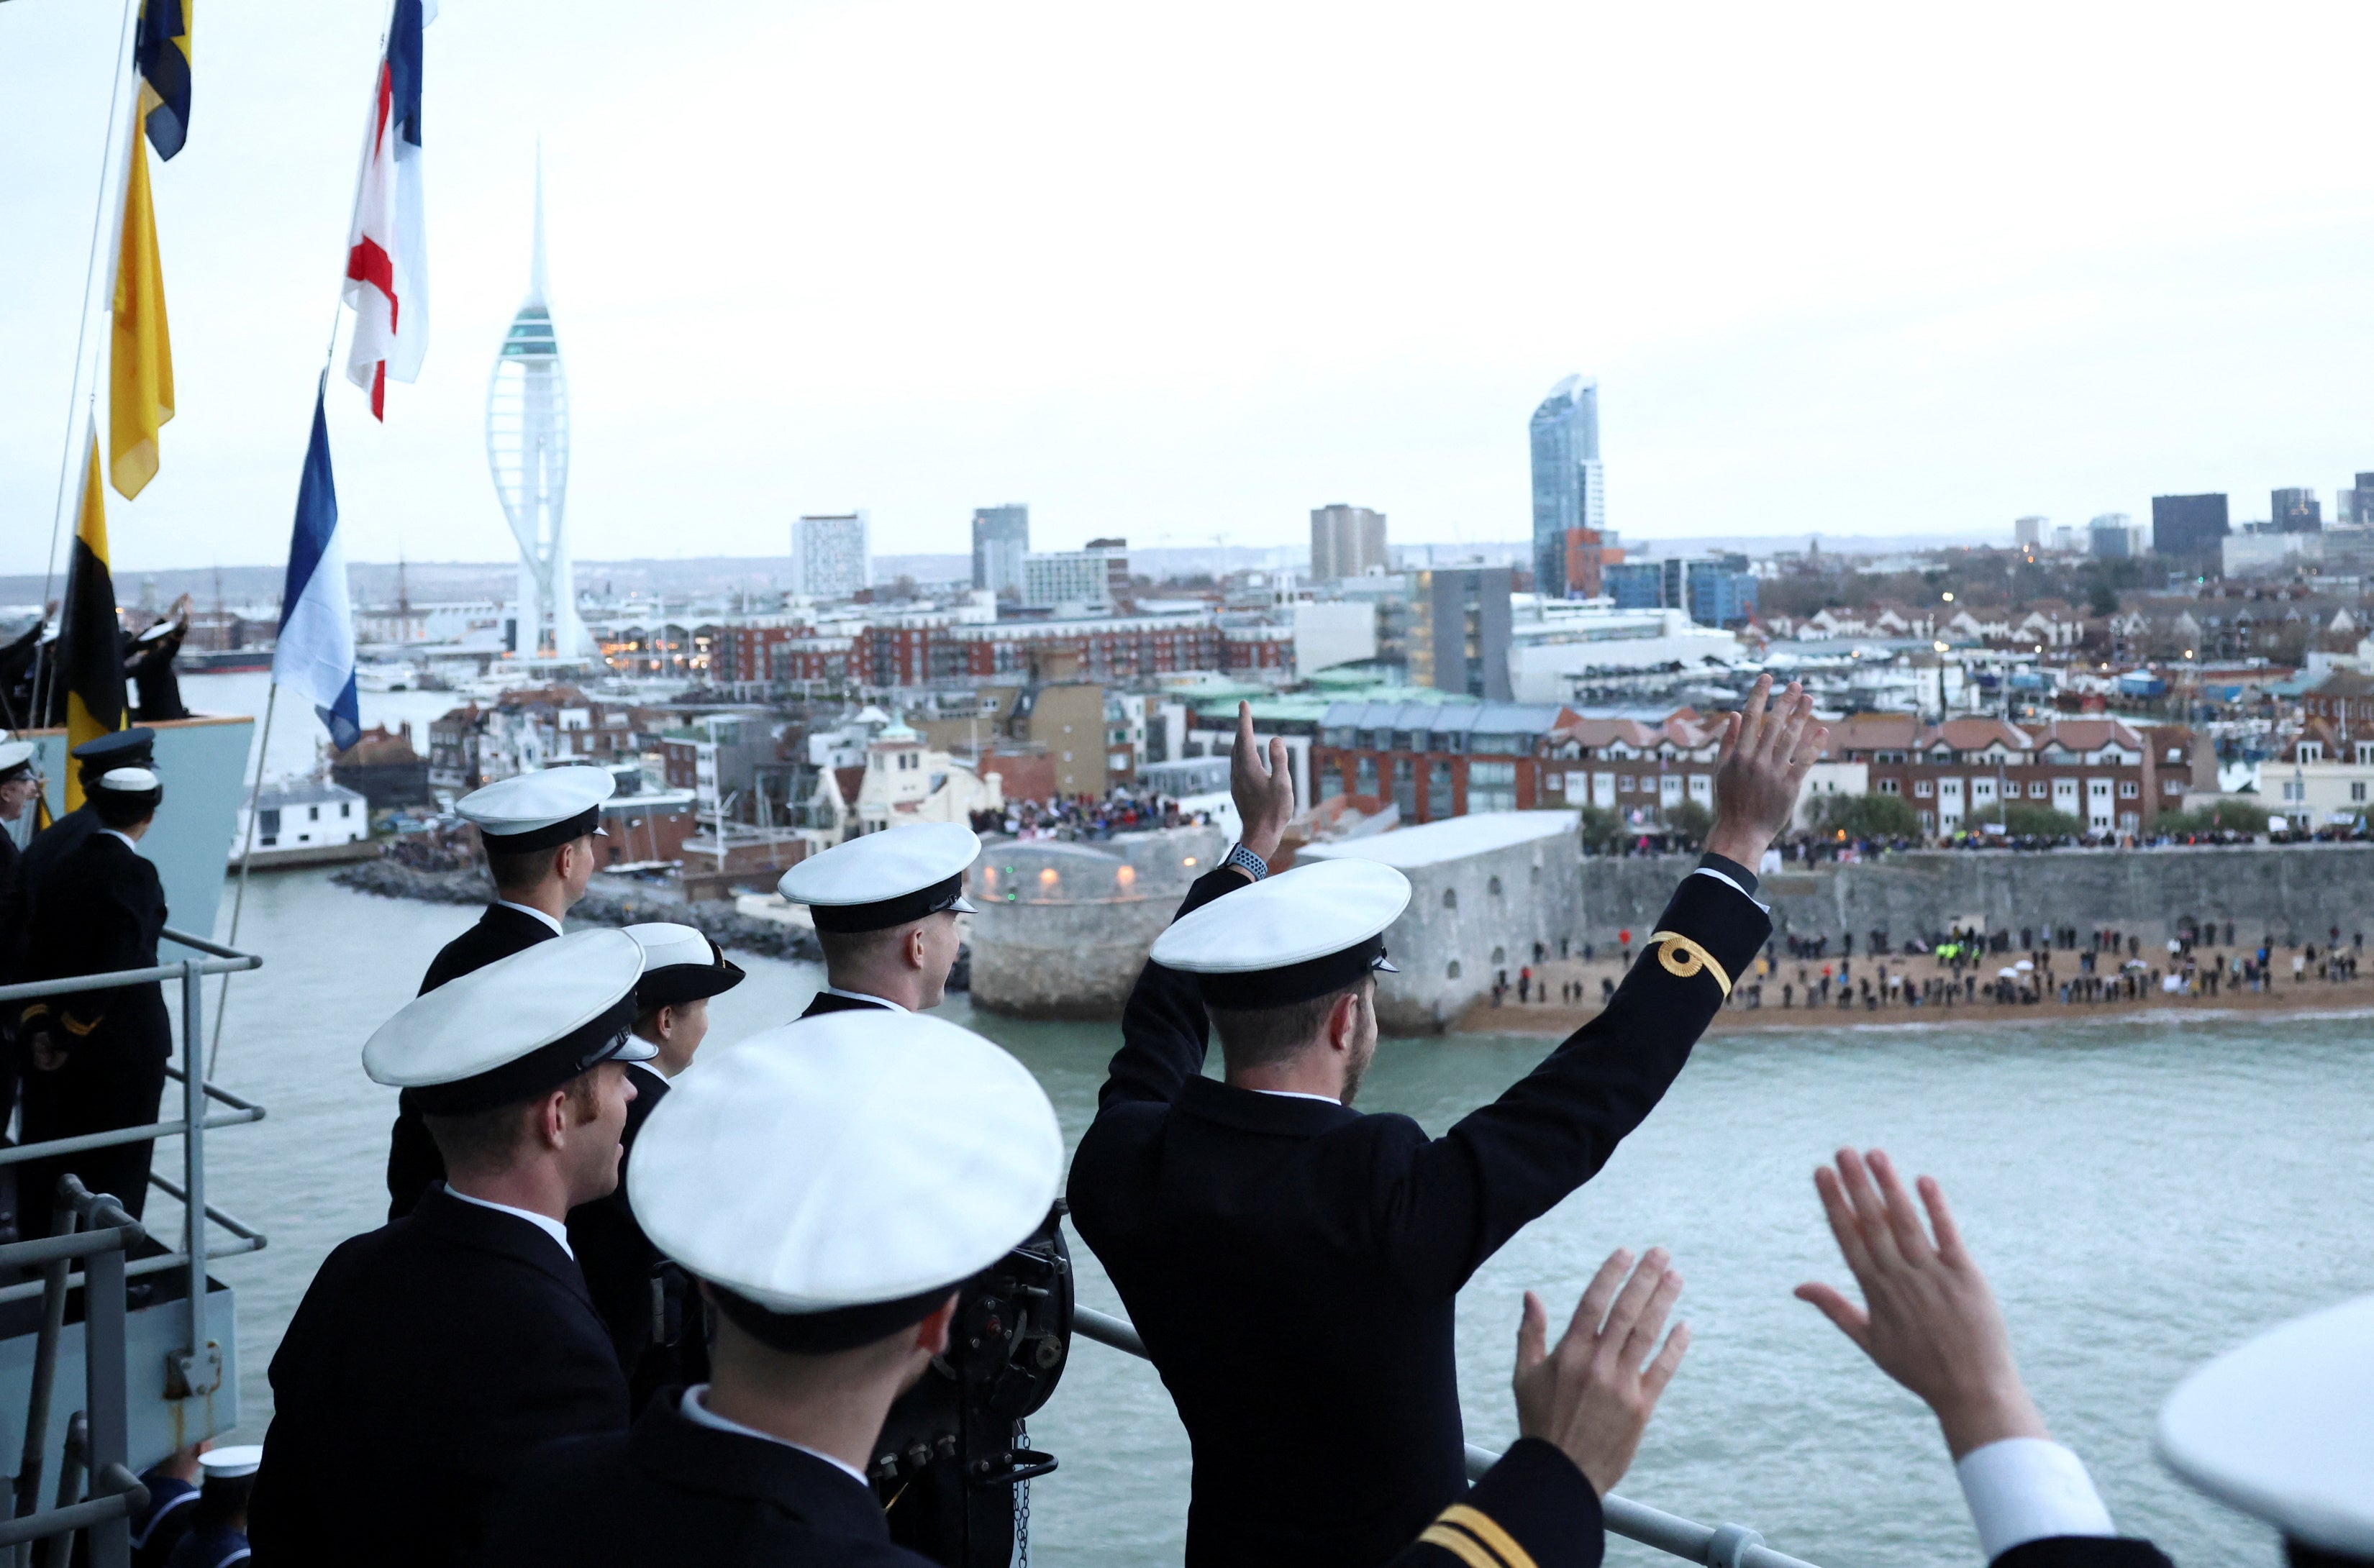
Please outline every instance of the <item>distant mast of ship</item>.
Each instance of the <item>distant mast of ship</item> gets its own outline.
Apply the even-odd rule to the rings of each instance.
[[[565,521],[569,448],[568,396],[565,375],[548,304],[540,147],[535,174],[530,289],[500,347],[490,380],[485,420],[489,470],[520,552],[520,576],[512,648],[517,660],[572,663],[586,658],[588,638],[578,614]]]

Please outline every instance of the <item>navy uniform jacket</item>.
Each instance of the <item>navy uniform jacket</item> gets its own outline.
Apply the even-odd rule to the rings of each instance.
[[[102,825],[91,807],[86,804],[53,821],[50,826],[34,835],[24,849],[19,871],[21,890],[29,918],[35,912],[39,896],[49,883],[51,872],[68,855],[87,842]]]
[[[246,1534],[225,1526],[194,1529],[182,1537],[168,1558],[164,1568],[229,1568],[251,1561],[252,1551]]]
[[[680,1413],[681,1389],[670,1387],[648,1406],[629,1433],[558,1444],[539,1456],[497,1509],[499,1519],[477,1561],[482,1568],[644,1568],[652,1563],[698,1562],[708,1568],[927,1568],[932,1561],[892,1542],[872,1489],[824,1460],[778,1442],[699,1426]],[[1396,1568],[1598,1568],[1604,1541],[1598,1499],[1580,1472],[1554,1445],[1521,1439],[1463,1503],[1447,1509],[1390,1561]]]
[[[653,1391],[670,1382],[701,1381],[706,1375],[698,1297],[679,1270],[667,1270],[661,1309],[676,1330],[676,1345],[654,1344],[652,1285],[665,1260],[637,1222],[628,1199],[627,1176],[639,1129],[668,1091],[666,1077],[638,1063],[627,1068],[638,1095],[628,1106],[617,1190],[570,1211],[568,1231],[592,1299],[607,1328],[638,1410]],[[679,1375],[688,1355],[692,1375]]]
[[[892,1003],[876,1000],[864,1000],[819,990],[800,1015],[803,1019],[842,1011],[860,1011],[871,1008],[895,1010]]]
[[[478,921],[444,946],[432,961],[418,990],[422,994],[556,935],[550,927],[533,916],[498,904],[489,904]],[[421,1119],[405,1098],[400,1097],[398,1117],[393,1127],[385,1180],[390,1195],[389,1220],[402,1219],[430,1184],[445,1177],[443,1160]]]
[[[533,1450],[560,1438],[623,1430],[628,1422],[628,1391],[608,1336],[574,1262],[548,1235],[528,1221],[462,1201],[435,1184],[410,1216],[345,1242],[331,1253],[309,1287],[269,1367],[276,1407],[249,1511],[258,1562],[426,1568],[460,1562],[494,1524],[493,1504]]]
[[[115,834],[94,831],[52,866],[41,889],[41,912],[28,934],[27,977],[35,980],[155,966],[168,907],[156,867]],[[162,1062],[171,1055],[170,1023],[159,981],[36,1000],[25,1004],[23,1019],[49,1031],[53,1041],[75,1058],[88,1052],[112,1062]]]
[[[28,1143],[134,1127],[157,1121],[171,1046],[170,1017],[159,981],[35,1000],[22,1005],[20,1030],[43,1030],[66,1057],[63,1066],[43,1072],[24,1062],[22,1130]],[[96,830],[52,867],[41,895],[41,911],[29,934],[24,977],[38,980],[155,966],[168,908],[156,867],[114,834]],[[135,1219],[144,1213],[154,1145],[146,1141],[33,1160],[19,1171],[19,1229],[29,1237],[45,1235],[53,1217],[48,1199],[62,1173],[74,1172],[91,1191],[113,1194]]]
[[[555,1445],[502,1502],[498,1523],[478,1562],[486,1568],[650,1568],[652,1564],[693,1563],[718,1568],[931,1568],[930,1560],[892,1543],[882,1510],[870,1487],[825,1460],[783,1444],[701,1426],[681,1414],[681,1389],[671,1387],[652,1398],[629,1433]]]
[[[1148,962],[1124,1011],[1123,1039],[1067,1186],[1075,1225],[1106,1267],[1176,1404],[1195,1454],[1187,1562],[1374,1568],[1465,1491],[1463,1438],[1453,1354],[1454,1295],[1474,1271],[1518,1230],[1586,1182],[1657,1104],[1724,998],[1717,980],[1675,945],[1652,942],[1604,1011],[1498,1099],[1433,1140],[1404,1115],[1367,1116],[1334,1103],[1261,1094],[1201,1076],[1208,1026],[1193,977]],[[1692,939],[1730,975],[1745,971],[1770,932],[1765,912],[1735,887],[1707,874],[1686,876],[1657,927]],[[1225,868],[1197,882],[1181,913],[1247,883]]]
[[[1994,1559],[1991,1568],[2174,1568],[2169,1559],[2147,1539],[2138,1538],[2055,1537],[2028,1541],[2010,1549]]]
[[[131,1520],[131,1568],[163,1568],[173,1550],[188,1531],[199,1492],[198,1486],[153,1468],[139,1478],[150,1495],[147,1508]]]

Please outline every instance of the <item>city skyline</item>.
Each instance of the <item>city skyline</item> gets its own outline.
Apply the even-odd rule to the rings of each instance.
[[[2362,258],[2374,238],[2374,171],[2357,166],[2346,105],[2319,94],[2283,116],[2204,118],[2183,111],[2239,76],[2374,42],[2374,19],[2339,11],[2286,15],[2241,32],[2177,20],[2146,30],[2082,6],[2041,53],[2009,29],[1974,40],[1943,18],[1793,23],[1742,6],[1708,20],[1522,7],[1440,27],[1315,10],[1287,19],[1258,59],[1222,47],[1220,18],[1190,29],[1059,6],[1000,25],[958,7],[713,7],[653,39],[600,0],[561,36],[525,12],[454,13],[430,29],[429,221],[439,315],[421,381],[394,389],[386,428],[333,399],[343,520],[358,558],[487,556],[503,534],[476,451],[482,369],[518,302],[508,245],[535,134],[546,134],[555,242],[569,253],[573,542],[582,556],[632,555],[665,532],[698,553],[776,551],[791,517],[867,507],[887,547],[956,552],[984,497],[1029,496],[1042,548],[1119,532],[1144,544],[1259,539],[1334,497],[1359,496],[1412,539],[1503,539],[1531,517],[1518,422],[1559,374],[1587,365],[1613,394],[1602,438],[1621,458],[1608,516],[1624,537],[1981,530],[2004,538],[2015,516],[2146,515],[2151,496],[2341,486],[2364,465]],[[155,182],[181,399],[152,490],[110,517],[119,549],[166,567],[279,556],[331,302],[377,16],[263,0],[209,23],[188,148]],[[111,18],[57,4],[12,6],[0,19],[0,337],[19,372],[0,388],[1,571],[39,571],[48,544],[113,41]],[[1292,86],[1348,65],[1412,111],[1345,126]],[[1286,229],[1381,234],[1359,264],[1248,241]],[[1558,91],[1557,59],[1581,52],[1607,68],[1587,106]],[[774,109],[759,61],[796,58],[802,89]],[[1187,110],[1215,91],[1258,108],[1216,125]],[[782,146],[760,182],[715,147]],[[2153,79],[2148,103],[2110,100],[2099,80]],[[1686,78],[1707,107],[1677,124],[1669,95]],[[1570,165],[1577,138],[1596,147],[1585,202]],[[950,266],[947,233],[991,240]]]

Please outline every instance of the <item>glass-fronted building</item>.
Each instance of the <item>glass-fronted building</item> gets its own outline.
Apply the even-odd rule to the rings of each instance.
[[[1595,380],[1571,374],[1557,384],[1533,415],[1530,424],[1533,507],[1533,564],[1536,591],[1551,597],[1566,596],[1566,546],[1569,529],[1602,530],[1604,522]]]

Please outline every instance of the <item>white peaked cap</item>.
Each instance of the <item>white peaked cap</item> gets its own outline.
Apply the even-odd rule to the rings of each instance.
[[[1150,957],[1158,964],[1203,977],[1206,1001],[1222,1008],[1286,1005],[1346,987],[1370,967],[1392,971],[1379,939],[1407,907],[1412,887],[1403,872],[1377,861],[1346,858],[1312,860],[1219,897],[1174,922],[1153,943]]]
[[[156,790],[160,786],[158,775],[150,769],[139,767],[120,767],[104,772],[97,781],[97,788],[128,793],[140,793]]]
[[[38,749],[36,743],[16,740],[0,741],[0,775],[30,763]]]
[[[769,1030],[685,1072],[642,1126],[629,1170],[629,1202],[654,1246],[692,1273],[776,1314],[812,1315],[898,1301],[968,1280],[1025,1240],[1045,1221],[1060,1185],[1064,1152],[1055,1113],[1031,1072],[1005,1050],[958,1025],[929,1016],[872,1009],[823,1014]]]
[[[2330,1553],[2374,1561],[2374,1295],[2368,1295],[2286,1323],[2223,1355],[2186,1377],[2160,1410],[2156,1445],[2161,1460],[2182,1480],[2218,1501],[2274,1525],[2284,1535]]]
[[[1403,872],[1376,861],[1346,858],[1311,860],[1215,900],[1170,925],[1155,942],[1151,956],[1169,968],[1199,973],[1241,973],[1282,967],[1343,951],[1385,930],[1408,905],[1412,887]]]
[[[263,1449],[261,1445],[249,1445],[215,1448],[200,1456],[199,1461],[206,1478],[236,1478],[254,1475],[259,1470]]]
[[[375,1082],[418,1091],[446,1088],[446,1094],[424,1094],[419,1107],[428,1114],[462,1114],[525,1099],[562,1084],[603,1060],[650,1060],[657,1047],[630,1035],[644,950],[632,937],[616,929],[594,929],[540,942],[415,998],[372,1034],[363,1048],[363,1069]]]
[[[865,835],[801,860],[780,878],[778,890],[787,901],[812,906],[819,930],[854,931],[888,929],[941,910],[976,912],[961,896],[959,878],[980,855],[980,840],[970,828],[955,824],[916,824]]]
[[[636,941],[643,951],[645,972],[680,965],[712,966],[714,954],[709,937],[692,926],[669,922],[645,922],[624,927],[625,934]]]
[[[516,775],[473,791],[456,803],[455,812],[491,837],[513,841],[495,848],[523,852],[565,842],[598,829],[600,805],[615,795],[617,780],[605,767],[567,765]]]

